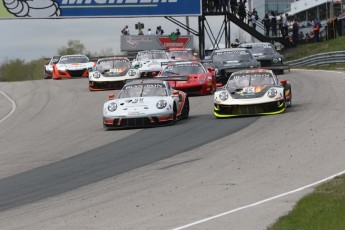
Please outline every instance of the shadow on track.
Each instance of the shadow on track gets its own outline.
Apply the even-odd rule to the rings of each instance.
[[[192,149],[226,136],[246,127],[259,118],[257,117],[250,117],[227,119],[217,119],[212,116],[190,116],[190,119],[179,121],[176,125],[170,126],[144,129],[128,137],[115,142],[78,155],[25,172],[0,180],[0,211],[2,211],[22,205],[30,203],[76,189],[107,178],[129,171]],[[110,132],[121,132],[119,130]]]

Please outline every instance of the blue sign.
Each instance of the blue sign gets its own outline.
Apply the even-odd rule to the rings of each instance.
[[[0,18],[58,18],[89,17],[135,17],[158,16],[198,16],[202,14],[202,5],[201,0],[33,0],[29,1],[23,0],[15,0],[11,1],[4,1],[4,9],[0,9]],[[13,1],[18,2],[14,5]],[[18,7],[14,8],[15,5]]]

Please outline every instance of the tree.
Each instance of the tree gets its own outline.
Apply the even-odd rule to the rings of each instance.
[[[64,46],[59,49],[58,50],[58,54],[61,55],[65,55],[80,54],[84,54],[85,52],[85,48],[84,44],[80,43],[82,42],[78,40],[70,40],[67,42],[67,46],[68,47]]]

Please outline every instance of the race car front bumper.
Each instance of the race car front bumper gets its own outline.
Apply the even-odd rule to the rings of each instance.
[[[89,81],[89,87],[90,91],[94,91],[109,90],[117,90],[122,89],[125,83],[125,81],[105,81],[101,82],[93,81]]]
[[[214,106],[214,114],[215,116],[220,118],[225,117],[246,116],[263,115],[267,115],[283,113],[285,110],[285,103],[283,98],[282,100],[271,102],[259,104],[234,105],[230,105],[216,104]]]
[[[150,127],[164,125],[173,123],[175,121],[173,116],[172,114],[170,115],[155,116],[145,117],[127,117],[119,118],[103,117],[103,123],[106,128],[115,128],[113,129],[120,128],[131,128]]]

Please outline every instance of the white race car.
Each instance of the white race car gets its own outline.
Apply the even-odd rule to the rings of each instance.
[[[55,64],[53,64],[53,69],[52,78],[55,79],[69,78],[76,77],[88,77],[89,72],[93,67],[95,63],[90,61],[88,57],[84,55],[65,55],[60,57],[59,61]]]
[[[96,65],[93,69],[93,71],[89,72],[89,87],[90,91],[103,90],[116,89],[120,89],[123,87],[126,80],[139,78],[139,70],[131,68],[131,64],[128,58],[122,57],[111,57],[107,58],[102,58],[97,61]]]
[[[144,51],[140,51],[135,58],[132,63],[132,66],[140,71],[140,76],[143,77],[152,77],[153,75],[157,75],[162,69],[162,63],[167,63],[171,60],[170,59],[166,51],[164,50],[148,50]]]
[[[60,57],[61,56],[53,56],[48,63],[44,65],[44,79],[50,79],[52,78],[53,70],[53,64],[55,64],[59,61]]]
[[[168,82],[156,79],[147,79],[145,80],[134,80],[126,84],[120,92],[116,100],[114,95],[109,95],[109,101],[105,102],[103,109],[103,124],[106,129],[115,128],[146,127],[167,124],[173,124],[180,119],[188,118],[189,114],[189,103],[188,96],[183,92],[172,88]]]
[[[292,103],[292,99],[291,84],[286,80],[282,80],[279,82],[272,70],[262,69],[256,69],[248,70],[250,69],[232,73],[226,85],[222,88],[218,88],[214,95],[214,114],[217,118],[221,118],[239,116],[266,115],[283,113],[286,107],[291,107]]]

